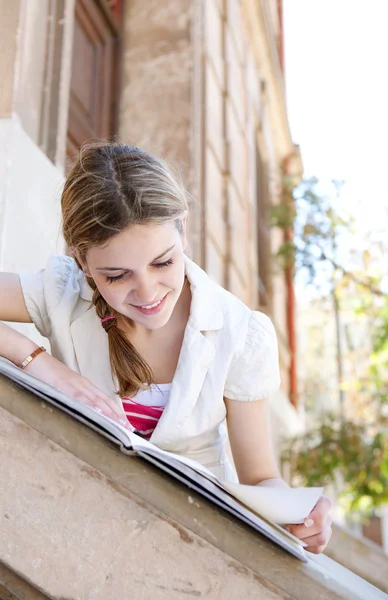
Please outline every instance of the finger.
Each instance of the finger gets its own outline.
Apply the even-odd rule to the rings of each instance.
[[[125,415],[126,414],[119,413],[119,415],[112,411],[110,407],[104,400],[96,398],[96,396],[87,386],[82,390],[75,390],[72,395],[78,400],[96,410],[105,416],[106,416],[117,422],[124,427],[128,424]]]
[[[124,412],[119,411],[119,414],[112,411],[109,406],[102,401],[98,402],[94,401],[94,407],[98,412],[102,411],[100,412],[123,427],[131,431],[135,431],[133,427],[129,422]]]
[[[88,396],[87,390],[78,389],[78,388],[66,392],[68,395],[78,401],[91,407],[95,406],[94,405],[92,397]]]
[[[70,396],[94,409],[99,408],[102,412],[100,413],[116,422],[123,427],[131,431],[135,430],[129,423],[124,412],[119,411],[119,414],[113,412],[103,399],[97,399],[95,391],[90,389],[90,386],[86,384],[83,389],[74,389],[67,392]],[[98,393],[104,395],[98,389]]]
[[[323,523],[326,517],[330,511],[332,507],[332,501],[328,498],[324,496],[321,496],[317,503],[311,512],[305,520],[304,524],[308,527],[318,524]]]
[[[331,515],[327,515],[323,523],[319,523],[319,524],[307,527],[305,524],[293,525],[289,525],[285,528],[292,534],[300,539],[305,541],[309,538],[320,533],[324,529],[328,526],[330,526],[332,521]]]
[[[125,417],[125,415],[123,407],[118,405],[113,399],[107,396],[103,395],[104,396],[100,396],[100,397],[118,417],[123,418]]]
[[[111,418],[117,418],[116,416],[104,402],[100,401],[96,401],[95,397],[88,392],[88,390],[83,391],[81,390],[75,390],[72,394],[71,393],[72,397],[100,413]]]
[[[119,412],[118,414],[110,409],[110,407],[100,402],[97,406],[103,407],[103,414],[104,414],[114,421],[118,423],[122,426],[129,429],[131,428],[124,412]]]
[[[113,412],[109,406],[106,403],[99,399],[94,399],[93,402],[93,408],[99,412],[101,411],[101,413],[113,420],[118,422],[125,421],[125,415],[117,415],[117,413]]]
[[[85,386],[84,391],[85,396],[88,398],[88,402],[91,402],[93,406],[100,407],[106,415],[112,418],[112,415],[118,416],[122,416],[121,413],[117,414],[110,405],[110,399],[100,392],[93,389],[88,386]]]
[[[301,539],[317,533],[324,528],[322,525],[325,525],[328,514],[332,507],[332,503],[330,499],[324,496],[321,496],[314,508],[304,521],[304,524],[298,525],[291,525],[286,528],[293,534]],[[307,534],[304,527],[309,529],[308,530]]]
[[[116,414],[123,419],[124,412],[122,408],[111,398],[100,390],[91,384],[90,385],[89,390],[90,394],[94,396],[96,400],[100,400],[109,407],[112,412]]]
[[[319,554],[323,553],[326,547],[327,546],[318,546],[320,547],[309,548],[305,548],[305,550],[313,554]]]
[[[107,417],[116,422],[121,426],[131,431],[134,431],[134,429],[128,421],[124,414],[123,416],[117,416],[117,414],[112,412],[109,408],[103,407],[105,408],[101,408],[101,406],[95,404],[91,406],[94,410],[100,414],[102,414]]]
[[[313,552],[319,548],[321,552],[327,545],[332,535],[332,530],[330,525],[318,534],[311,537],[303,540],[307,545],[306,551]]]

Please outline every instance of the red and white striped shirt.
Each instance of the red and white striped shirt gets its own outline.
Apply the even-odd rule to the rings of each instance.
[[[122,398],[123,407],[128,421],[144,438],[149,439],[156,427],[166,405],[170,394],[171,384],[153,384],[150,390],[139,391],[134,398]]]

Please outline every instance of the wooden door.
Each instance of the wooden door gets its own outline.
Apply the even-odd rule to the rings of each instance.
[[[96,139],[109,139],[117,132],[117,116],[118,82],[120,55],[120,32],[121,2],[105,0],[76,0],[73,46],[72,72],[70,98],[67,145],[67,154],[70,160],[82,143]]]

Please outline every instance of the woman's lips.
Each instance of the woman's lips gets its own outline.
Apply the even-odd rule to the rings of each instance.
[[[155,306],[152,308],[143,308],[142,306],[138,306],[132,305],[133,306],[143,314],[150,316],[159,313],[162,309],[165,303],[168,294],[166,294],[162,300]]]

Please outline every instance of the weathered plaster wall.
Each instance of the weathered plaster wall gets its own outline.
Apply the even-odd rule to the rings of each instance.
[[[145,148],[162,155],[182,168],[186,179],[190,184],[190,176],[192,65],[191,27],[192,11],[192,3],[188,0],[149,0],[145,2],[141,0],[129,0],[125,5],[123,45],[123,62],[119,136],[122,141]]]

